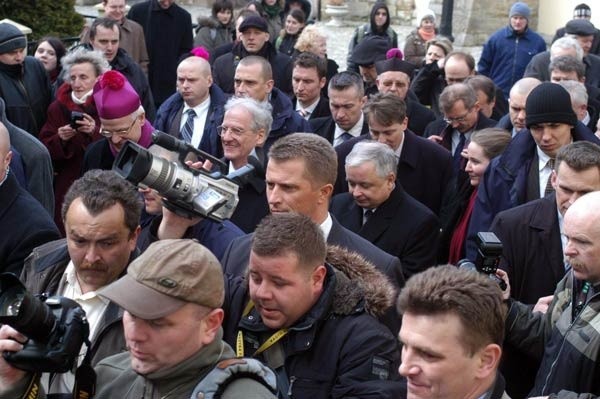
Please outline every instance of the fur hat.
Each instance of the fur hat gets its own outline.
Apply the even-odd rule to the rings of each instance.
[[[16,49],[25,48],[27,45],[27,40],[24,34],[15,26],[9,23],[0,23],[0,54],[7,53]]]
[[[509,18],[512,18],[514,16],[521,16],[527,19],[528,20],[530,19],[531,11],[530,7],[526,4],[522,2],[517,2],[512,5],[509,12]]]
[[[564,123],[573,126],[577,125],[577,117],[572,108],[571,99],[569,94],[565,88],[558,84],[549,82],[544,82],[533,89],[528,96],[526,100],[526,124],[527,128],[533,125],[545,123]]]

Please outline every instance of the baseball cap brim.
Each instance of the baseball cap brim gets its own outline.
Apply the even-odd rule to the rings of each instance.
[[[138,282],[128,274],[98,291],[98,294],[114,302],[133,315],[142,319],[151,320],[164,317],[176,311],[187,303],[186,302],[159,292]]]

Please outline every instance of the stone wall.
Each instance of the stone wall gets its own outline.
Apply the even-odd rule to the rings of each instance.
[[[508,24],[508,15],[511,5],[516,2],[512,0],[480,1],[479,0],[454,0],[453,25],[452,31],[457,46],[478,46],[483,44],[487,39],[491,33]],[[537,12],[539,5],[539,0],[528,0],[527,3],[532,10],[532,15],[530,19],[529,24],[533,29],[537,29]],[[441,16],[442,0],[432,0],[430,8]]]

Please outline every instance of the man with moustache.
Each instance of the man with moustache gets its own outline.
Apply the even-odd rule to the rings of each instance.
[[[62,211],[66,234],[66,238],[45,244],[34,249],[31,255],[26,259],[20,279],[31,294],[46,293],[50,296],[58,295],[73,299],[85,309],[90,328],[92,366],[108,356],[125,350],[122,322],[122,312],[117,305],[98,296],[96,291],[121,277],[128,265],[138,254],[136,243],[140,228],[138,224],[142,205],[134,187],[112,171],[93,170],[74,182],[65,196]],[[51,380],[42,378],[47,393],[64,394],[72,391],[74,380],[73,373],[56,374]]]

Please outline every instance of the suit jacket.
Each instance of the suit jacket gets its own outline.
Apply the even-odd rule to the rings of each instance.
[[[503,243],[503,256],[500,267],[508,272],[511,288],[511,296],[519,301],[534,305],[539,297],[550,295],[554,292],[557,284],[564,276],[565,272],[557,211],[556,197],[554,193],[550,195],[501,212],[497,214],[492,224],[491,229]]]
[[[333,145],[335,130],[336,123],[330,115],[329,117],[325,117],[313,119],[309,120],[311,127],[312,125],[313,132],[326,139]],[[369,134],[369,128],[367,122],[365,117],[361,131],[361,136],[365,136]]]
[[[330,117],[331,113],[329,105],[329,101],[326,97],[320,96],[319,102],[313,111],[309,116],[309,121],[318,118]],[[293,106],[295,111],[297,104],[297,100],[295,97],[292,102],[293,102]]]
[[[402,150],[398,164],[397,179],[407,193],[415,199],[425,205],[439,216],[442,201],[452,177],[452,158],[449,151],[431,141],[418,136],[410,130],[406,130]],[[335,193],[348,192],[345,170],[345,159],[352,149],[355,143],[369,138],[361,136],[358,138],[352,139],[336,147],[338,158],[338,176],[334,189]]]
[[[358,234],[386,252],[399,258],[402,264],[405,279],[436,264],[436,256],[439,239],[439,233],[440,227],[438,219],[429,209],[406,193],[400,184],[397,184],[387,200],[381,204],[363,225],[363,208],[357,205],[350,193],[342,193],[333,197],[330,207],[330,211],[344,227]]]
[[[345,228],[332,215],[333,225],[326,242],[331,245],[337,245],[354,251],[362,255],[368,260],[375,265],[375,267],[388,276],[390,280],[396,287],[400,288],[404,286],[405,280],[403,276],[401,264],[397,258],[381,250],[371,243],[358,235]],[[244,276],[248,266],[253,234],[248,234],[232,241],[221,260],[224,272],[234,276]]]

